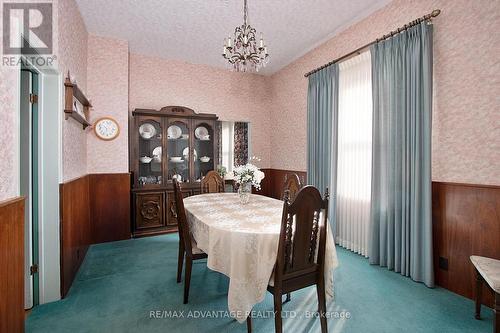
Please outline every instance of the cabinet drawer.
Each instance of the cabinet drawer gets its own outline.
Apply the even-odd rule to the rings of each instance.
[[[150,192],[148,193],[138,193],[135,195],[136,207],[136,217],[135,221],[136,225],[136,230],[142,229],[162,227],[165,226],[164,216],[164,212],[165,192]]]
[[[174,192],[167,192],[167,213],[166,211],[167,219],[167,225],[170,226],[175,226],[178,224],[177,220],[177,216],[175,202]],[[182,191],[182,194],[184,198],[185,198],[191,195],[191,191]]]

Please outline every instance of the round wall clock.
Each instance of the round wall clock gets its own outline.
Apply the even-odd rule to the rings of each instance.
[[[108,141],[116,138],[119,134],[120,130],[119,125],[115,119],[108,117],[104,117],[97,120],[94,124],[94,131],[96,135],[99,139]]]

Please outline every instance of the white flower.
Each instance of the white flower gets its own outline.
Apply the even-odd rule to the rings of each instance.
[[[260,184],[265,175],[258,167],[250,163],[244,165],[236,166],[233,171],[234,175],[234,178],[237,183],[246,183],[250,184],[256,188],[256,189],[260,189]]]
[[[263,172],[259,170],[258,170],[255,175],[256,179],[256,180],[259,184],[265,177],[265,176],[264,172]]]

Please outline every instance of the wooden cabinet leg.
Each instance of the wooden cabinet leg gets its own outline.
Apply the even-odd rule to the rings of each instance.
[[[475,303],[475,318],[479,320],[480,319],[481,305],[482,285],[483,279],[479,272],[475,269],[476,277],[476,284]]]

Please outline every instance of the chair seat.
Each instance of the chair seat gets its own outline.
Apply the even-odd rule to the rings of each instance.
[[[287,280],[283,280],[285,286],[288,284],[286,283],[292,282],[297,278],[302,278],[306,276],[315,280],[317,275],[314,273],[313,269],[310,269],[310,273],[306,274],[302,274],[294,276],[293,276]],[[269,287],[274,288],[275,271],[273,270],[270,280],[268,284]]]
[[[496,293],[500,293],[500,260],[480,256],[476,256],[472,255],[470,259],[472,263],[483,278],[488,284]]]

